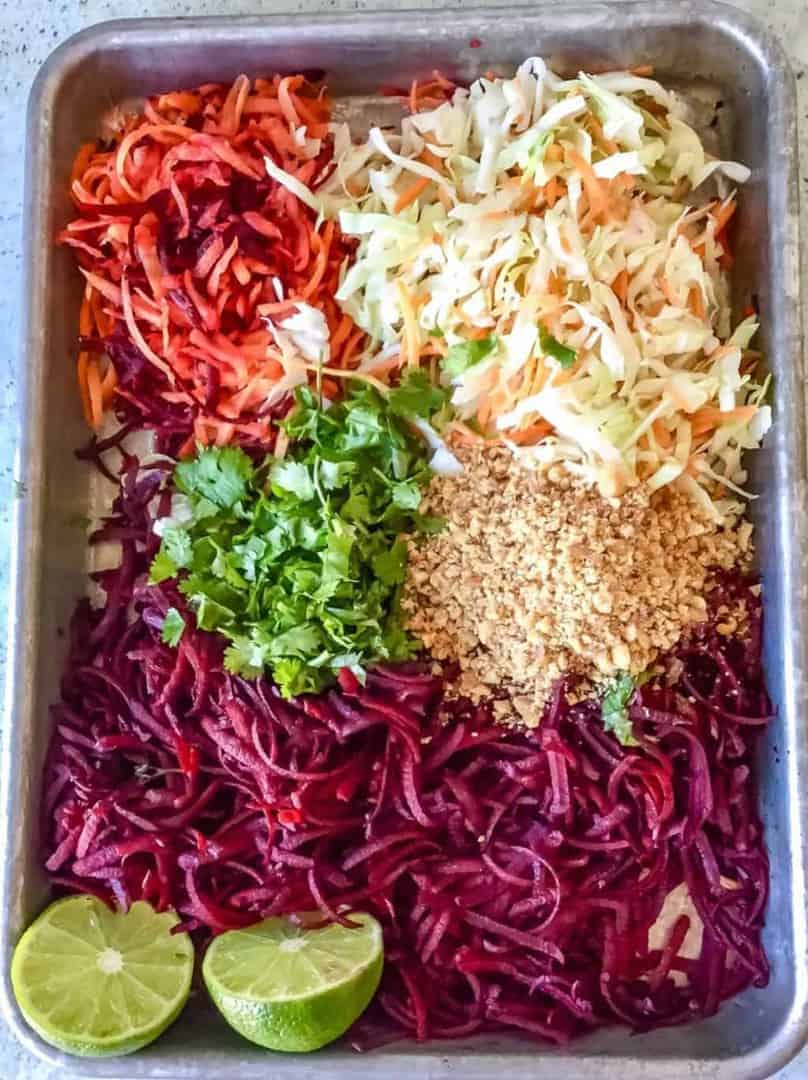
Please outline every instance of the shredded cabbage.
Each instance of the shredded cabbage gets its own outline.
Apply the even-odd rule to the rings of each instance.
[[[317,202],[360,242],[355,260],[344,272],[336,299],[372,340],[366,367],[400,357],[400,364],[425,363],[451,389],[456,433],[504,442],[531,463],[560,462],[611,496],[643,482],[653,489],[675,482],[709,504],[714,515],[737,512],[746,477],[740,452],[758,446],[772,420],[749,346],[758,324],[752,315],[732,329],[726,225],[734,209],[734,197],[688,197],[695,188],[748,179],[746,166],[712,158],[687,120],[685,104],[653,79],[622,72],[562,79],[539,58],[529,58],[511,79],[486,78],[454,91],[449,101],[404,119],[395,133],[373,129],[362,147],[341,139],[336,172],[318,190]],[[492,342],[482,361],[442,372],[441,361],[453,346],[483,340]]]
[[[330,333],[326,319],[322,311],[302,301],[296,301],[294,311],[277,322],[267,316],[262,320],[273,336],[276,349],[273,355],[277,356],[285,372],[271,390],[268,403],[273,403],[308,381],[309,371],[327,365],[330,358]]]

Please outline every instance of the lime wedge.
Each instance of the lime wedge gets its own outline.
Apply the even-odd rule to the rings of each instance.
[[[247,1039],[269,1049],[288,1052],[314,1051],[342,1035],[366,1008],[379,985],[383,963],[383,943],[381,925],[369,914],[350,914],[350,922],[360,924],[354,929],[335,924],[315,929],[304,929],[285,918],[269,918],[246,929],[225,932],[210,944],[203,963],[203,977],[212,998],[228,1023]],[[319,921],[319,916],[307,915],[302,921]]]
[[[179,920],[174,912],[157,913],[144,901],[135,902],[127,913],[114,912],[94,896],[69,896],[50,905],[24,933],[15,950],[11,970],[12,985],[18,1005],[29,1025],[48,1043],[73,1055],[102,1057],[132,1053],[153,1041],[176,1019],[188,998],[194,962],[193,944],[187,933],[169,933]]]

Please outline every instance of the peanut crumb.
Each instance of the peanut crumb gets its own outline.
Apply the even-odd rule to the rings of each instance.
[[[564,472],[558,475],[525,469],[509,451],[475,447],[460,452],[465,472],[454,478],[434,478],[421,509],[446,519],[445,531],[424,539],[409,539],[410,571],[403,601],[409,627],[435,659],[459,663],[455,690],[477,702],[497,692],[496,717],[503,722],[536,727],[553,684],[562,675],[576,676],[587,690],[623,671],[637,676],[677,642],[686,628],[704,620],[712,572],[746,565],[752,549],[748,523],[726,529],[709,520],[687,494],[670,487],[652,494],[641,488],[628,490],[621,499],[609,499]],[[727,613],[720,624],[731,634],[737,627],[737,613]]]

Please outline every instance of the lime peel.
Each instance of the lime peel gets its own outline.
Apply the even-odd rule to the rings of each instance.
[[[194,963],[194,949],[188,933],[170,933],[180,920],[174,912],[157,913],[147,902],[137,900],[127,912],[115,912],[93,895],[71,896],[52,903],[22,935],[12,958],[11,978],[14,995],[25,1020],[47,1043],[70,1054],[87,1057],[106,1057],[133,1053],[156,1039],[179,1015],[189,996]]]
[[[223,933],[210,944],[203,963],[203,977],[212,998],[229,1025],[250,1041],[269,1049],[286,1052],[306,1052],[316,1050],[342,1035],[368,1006],[380,982],[383,964],[383,939],[380,925],[370,914],[350,914],[354,929],[337,924],[309,928],[319,916],[301,916],[302,925],[287,918],[270,918],[249,928]]]

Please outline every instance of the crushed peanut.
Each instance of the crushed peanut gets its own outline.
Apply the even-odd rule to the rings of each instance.
[[[536,726],[553,684],[562,675],[578,676],[587,688],[624,671],[637,675],[677,642],[686,627],[704,620],[711,571],[745,564],[751,556],[751,532],[746,523],[724,529],[708,519],[687,495],[670,486],[652,495],[640,488],[629,490],[620,500],[608,499],[559,468],[543,472],[525,469],[509,451],[475,447],[460,452],[465,471],[455,478],[434,478],[421,509],[446,519],[446,528],[435,536],[409,541],[409,575],[403,601],[409,627],[435,659],[459,663],[456,691],[475,700],[496,696],[495,713],[502,722]]]

